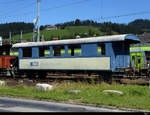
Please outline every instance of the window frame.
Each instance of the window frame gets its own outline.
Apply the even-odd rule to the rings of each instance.
[[[45,57],[43,58],[50,57],[50,46],[41,46],[39,47],[38,48],[38,56],[42,58]],[[46,56],[45,51],[49,51],[49,54],[47,55]],[[42,54],[42,55],[41,56],[41,54]]]
[[[31,58],[32,57],[32,47],[26,47],[26,48],[22,48],[22,58]],[[24,50],[28,50],[28,51],[25,52],[28,52],[27,54],[29,55],[24,55]],[[29,50],[30,49],[30,50]],[[30,51],[30,52],[29,52]]]
[[[72,45],[68,45],[68,50],[67,55],[72,57],[73,56],[82,56],[82,46],[81,44],[74,44]],[[78,54],[74,51],[76,50],[81,50],[81,52],[78,52],[81,54],[76,55]],[[71,53],[68,52],[71,50]]]
[[[52,46],[52,53],[53,57],[64,57],[65,55],[65,53],[66,51],[65,50],[65,46],[63,45],[54,45],[56,46]],[[64,53],[61,52],[63,49],[65,52]],[[63,56],[62,54],[63,54],[64,54]]]
[[[97,55],[100,56],[105,56],[106,54],[106,44],[104,43],[97,43]],[[101,50],[101,52],[98,51],[99,47]]]

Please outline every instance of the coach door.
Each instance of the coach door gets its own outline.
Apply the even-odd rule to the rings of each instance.
[[[121,68],[128,67],[130,62],[128,61],[130,61],[129,58],[129,45],[122,43],[114,43],[113,47],[115,56],[115,61],[116,63],[115,64],[117,68]]]

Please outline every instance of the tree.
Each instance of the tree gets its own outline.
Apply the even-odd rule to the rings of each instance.
[[[77,26],[81,25],[81,21],[78,19],[76,19],[75,22],[75,26]]]
[[[33,23],[29,23],[19,22],[14,22],[12,23],[0,24],[0,35],[1,33],[0,37],[1,36],[4,38],[9,38],[9,32],[13,33],[11,34],[13,35],[20,34],[21,31],[23,31],[23,33],[28,33],[33,31],[33,27],[34,27]]]

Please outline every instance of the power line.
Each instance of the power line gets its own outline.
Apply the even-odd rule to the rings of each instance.
[[[101,17],[103,17],[103,0],[99,0],[101,1]]]
[[[117,19],[119,18],[132,16],[141,15],[150,14],[150,11],[145,11],[133,13],[125,14],[121,15],[111,16],[103,17],[102,12],[101,10],[101,17],[95,18],[93,19],[96,20],[102,20],[113,19]],[[17,18],[21,17],[23,18],[29,15],[33,15],[29,17],[32,18],[30,17],[35,17],[35,13],[31,13],[31,11],[27,11],[23,13],[20,15],[19,16],[18,12],[23,10],[27,8],[30,8],[25,6],[24,8],[20,8],[22,9],[16,12],[10,13],[14,15],[1,16],[0,14],[1,19],[0,17],[0,20],[6,20],[8,18]],[[39,12],[46,12],[50,10],[54,10],[56,9],[65,7],[78,4],[84,3],[89,1],[91,0],[79,0],[81,1],[77,1],[66,4],[64,4],[52,7],[39,10],[41,11]],[[101,8],[102,10],[103,2],[103,1],[101,0]],[[36,1],[32,2],[32,4],[30,4],[30,6],[36,3],[34,2]],[[23,15],[25,16],[20,16]]]
[[[80,4],[81,3],[87,2],[90,0],[81,0],[79,1],[73,2],[66,4],[61,5],[54,7],[43,9],[41,9],[41,12],[45,11],[43,12],[50,10],[58,8],[66,7],[72,5]],[[0,15],[1,19],[2,21],[2,19],[5,20],[7,18],[16,18],[21,16],[15,15],[10,15],[4,16]],[[31,14],[30,11],[28,11],[26,12],[21,14],[26,15]],[[13,14],[17,13],[18,12],[13,12]],[[34,17],[34,13],[32,16]],[[34,4],[34,2],[31,3]],[[8,11],[7,14],[9,13]],[[30,6],[31,6],[31,5],[30,4]]]
[[[3,15],[1,14],[0,16],[6,15],[7,14],[11,14],[9,13],[14,14],[18,14],[18,12],[23,11],[26,9],[27,9],[36,3],[35,2],[35,1],[31,2],[30,4],[26,4],[25,6],[25,4],[21,5],[18,5],[15,7],[19,8],[17,12],[16,13],[16,9],[11,9],[6,11],[8,12],[3,12]],[[23,7],[18,7],[21,6]],[[14,7],[14,6],[13,5],[13,7]],[[27,6],[28,6],[28,7],[27,8]]]
[[[34,16],[30,16],[26,15],[28,16],[17,17],[19,16],[14,17],[10,17],[4,18],[5,17],[1,18],[0,17],[1,22],[0,20],[1,25],[2,23],[15,22],[32,22],[34,18]],[[9,22],[9,20],[10,20],[10,21]]]
[[[79,0],[81,1],[74,2],[67,4],[65,4],[54,7],[43,9],[41,9],[41,11],[45,11],[53,9],[60,8],[68,6],[77,4],[89,1],[90,0]],[[10,14],[8,13],[14,14],[12,13],[17,13],[18,11],[16,12],[12,12],[12,10],[11,8],[11,12],[7,12],[4,14]],[[23,8],[29,8],[27,7],[23,7],[19,9],[22,9],[20,10],[19,11],[25,10]],[[35,4],[35,1],[30,4],[28,5],[30,6]],[[13,14],[12,16],[10,15],[5,17],[10,17],[14,16]],[[24,14],[30,13],[30,12],[31,11],[27,12]],[[0,15],[0,16],[4,16],[2,15]],[[18,6],[17,5],[17,7],[18,7]],[[15,10],[16,10],[16,9],[15,8]],[[15,16],[16,16],[17,15],[15,15]]]
[[[57,6],[44,9],[41,9],[41,12],[50,10],[54,10],[55,9],[64,7],[78,4],[84,3],[89,1],[91,0],[82,0],[78,1],[66,4],[60,5]]]
[[[4,15],[0,15],[1,24],[2,23],[7,23],[7,21],[5,21],[11,19],[11,21],[14,20],[19,20],[20,21],[27,20],[25,21],[30,20],[30,23],[32,21],[35,16],[34,17],[35,13],[33,11],[31,14],[31,11],[24,10],[28,8],[35,4],[36,1],[34,1],[29,4],[25,4],[28,5],[29,7],[26,7],[24,3],[23,5],[20,5],[22,6],[17,8],[21,9],[16,12],[11,9],[11,12],[7,12],[9,11],[5,12],[5,14]],[[22,12],[20,15],[19,12],[21,11],[25,11],[26,12]],[[11,15],[5,15],[8,14],[11,13]],[[16,10],[15,8],[14,10]]]
[[[101,20],[112,19],[126,17],[138,15],[139,15],[143,14],[142,15],[146,14],[150,14],[150,11],[142,11],[144,12],[139,12],[126,14],[121,15],[113,16],[104,17],[94,18],[94,20]]]
[[[25,2],[25,0],[10,0],[12,1],[7,1],[3,2],[5,1],[1,2],[0,1],[0,5],[6,5],[10,4],[12,4],[10,5],[15,4],[19,2]]]

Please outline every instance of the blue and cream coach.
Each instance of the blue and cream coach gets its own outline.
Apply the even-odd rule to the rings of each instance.
[[[98,37],[84,38],[65,40],[48,41],[40,42],[36,42],[18,43],[13,45],[13,48],[17,48],[19,52],[18,58],[19,62],[18,64],[19,68],[19,70],[28,71],[26,70],[39,71],[51,71],[55,70],[62,71],[60,70],[67,71],[73,70],[78,71],[99,71],[104,72],[102,71],[116,72],[121,70],[130,66],[130,54],[129,50],[130,44],[137,43],[140,41],[139,38],[134,35],[129,35],[131,34],[125,35],[127,34],[123,35],[118,35],[106,36]]]

